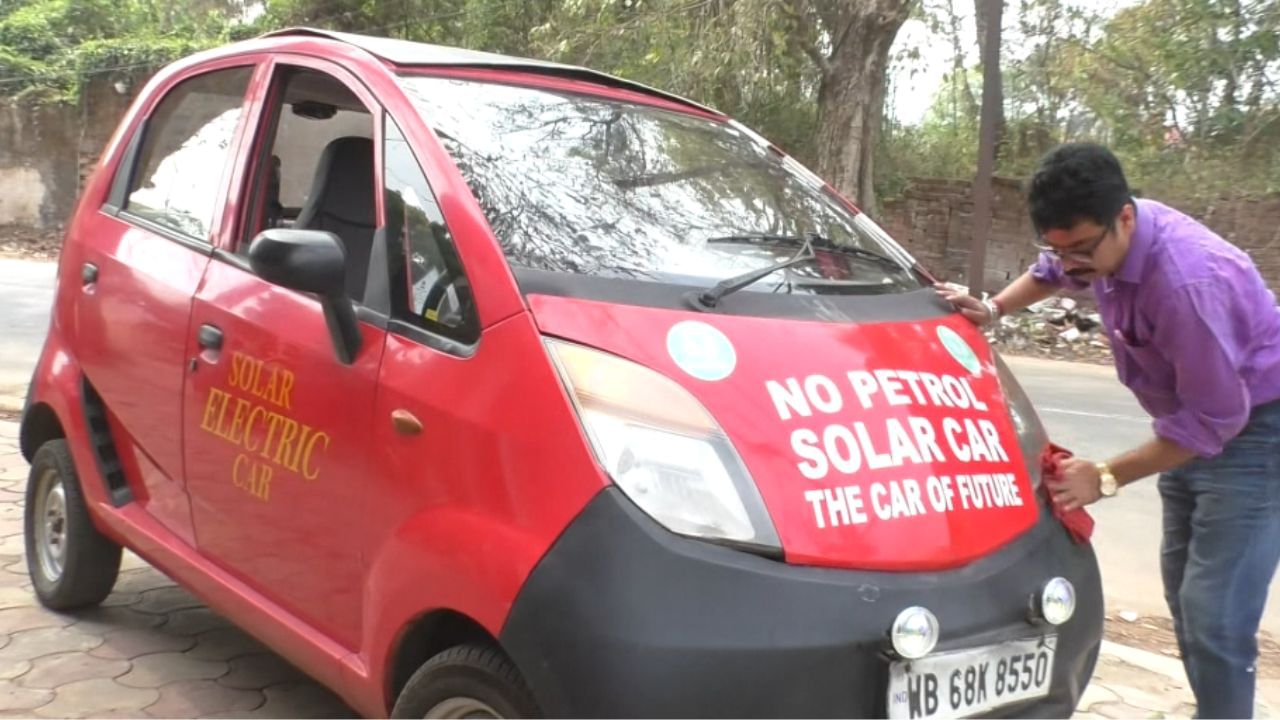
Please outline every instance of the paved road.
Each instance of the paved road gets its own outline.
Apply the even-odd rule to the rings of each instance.
[[[1083,457],[1100,460],[1128,449],[1150,437],[1150,421],[1128,390],[1117,382],[1113,368],[1013,357],[1007,360],[1035,404],[1054,441]],[[1095,541],[1110,611],[1132,610],[1141,614],[1168,616],[1159,575],[1160,501],[1153,477],[1125,487],[1116,497],[1091,506],[1090,511],[1097,520]],[[1272,584],[1270,600],[1263,619],[1263,629],[1275,637],[1280,637],[1280,576]]]
[[[46,332],[55,276],[55,264],[50,262],[32,262],[0,257],[0,397],[23,395]]]

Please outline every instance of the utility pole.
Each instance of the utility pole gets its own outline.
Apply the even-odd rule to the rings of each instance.
[[[972,195],[974,203],[968,284],[972,296],[981,298],[984,288],[986,253],[992,218],[992,180],[995,162],[996,127],[1000,100],[996,90],[1000,75],[1000,53],[1003,0],[983,0],[987,3],[988,13],[984,51],[981,59],[983,67],[983,92],[980,119],[977,173],[973,184]]]

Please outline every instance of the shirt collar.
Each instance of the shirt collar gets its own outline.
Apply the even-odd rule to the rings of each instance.
[[[1141,281],[1148,262],[1153,235],[1154,218],[1150,207],[1145,200],[1134,199],[1136,220],[1124,261],[1113,277],[1117,280],[1129,283],[1137,283]]]

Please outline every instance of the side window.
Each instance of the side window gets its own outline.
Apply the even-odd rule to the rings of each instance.
[[[331,232],[342,241],[347,257],[347,289],[350,297],[360,303],[364,299],[373,241],[377,224],[373,116],[352,90],[333,76],[308,68],[282,67],[274,79],[271,103],[265,114],[267,125],[259,131],[267,137],[256,160],[247,212],[236,253],[246,254],[253,238],[264,229],[291,228]]]
[[[391,289],[393,315],[439,335],[468,344],[479,339],[479,327],[470,286],[457,253],[454,241],[427,180],[400,129],[390,117],[386,117],[384,154],[386,231],[392,280]]]
[[[183,82],[170,91],[155,108],[147,122],[142,146],[135,163],[124,209],[130,214],[202,241],[208,241],[233,137],[242,112],[243,100],[253,69],[247,66],[212,72]]]

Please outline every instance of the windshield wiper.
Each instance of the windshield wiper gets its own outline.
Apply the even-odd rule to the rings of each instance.
[[[755,270],[725,279],[709,289],[699,292],[690,293],[690,299],[693,305],[700,309],[714,308],[724,296],[742,289],[775,272],[814,259],[816,255],[813,248],[813,240],[824,240],[815,233],[809,233],[804,238],[796,237],[755,235],[727,236],[708,239],[707,243],[722,242],[768,242],[776,237],[788,243],[803,242],[802,246],[796,254],[789,259]]]
[[[812,233],[804,237],[785,235],[757,234],[745,234],[714,237],[705,241],[709,244],[717,243],[767,244],[792,245],[812,240],[814,245],[823,250],[857,257],[877,262],[901,271],[906,272],[902,264],[890,257],[870,250],[854,246],[838,245],[824,236]]]

